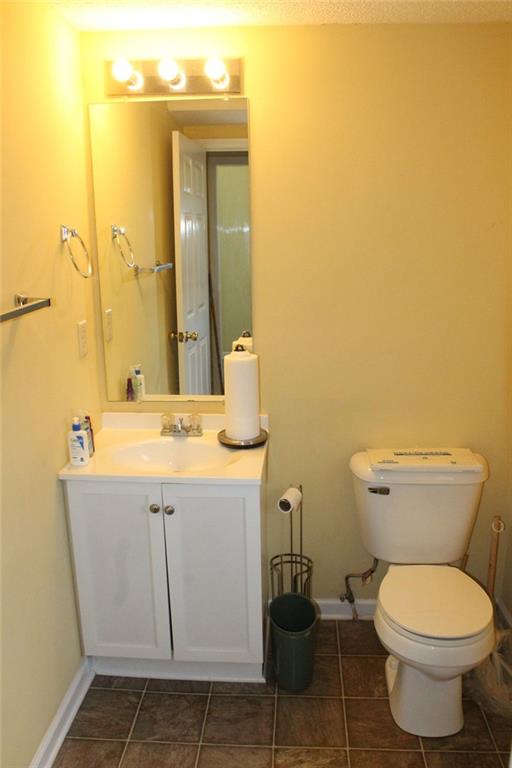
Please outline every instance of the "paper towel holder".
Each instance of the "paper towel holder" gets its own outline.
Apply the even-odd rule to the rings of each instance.
[[[241,440],[234,439],[227,436],[225,430],[220,431],[217,436],[220,443],[227,446],[235,448],[242,448],[246,449],[261,446],[268,440],[268,432],[264,429],[260,429],[259,434],[253,438]]]

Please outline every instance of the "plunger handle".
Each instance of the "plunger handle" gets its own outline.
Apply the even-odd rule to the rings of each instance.
[[[492,597],[494,597],[495,582],[496,576],[497,563],[499,543],[499,536],[505,530],[505,525],[500,516],[494,516],[491,525],[491,541],[489,557],[487,584],[487,588],[488,594]]]

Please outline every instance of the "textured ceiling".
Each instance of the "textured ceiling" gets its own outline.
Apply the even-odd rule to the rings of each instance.
[[[372,23],[459,23],[512,22],[512,0],[410,0],[406,2],[383,0],[350,0],[343,2],[331,0],[187,0],[139,1],[121,0],[106,2],[91,0],[54,0],[53,5],[59,8],[73,25],[84,30],[174,28],[189,27],[285,25]]]

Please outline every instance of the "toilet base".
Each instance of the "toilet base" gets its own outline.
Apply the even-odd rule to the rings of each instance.
[[[388,656],[385,669],[392,716],[399,727],[408,732],[419,736],[432,737],[441,737],[450,735],[460,731],[464,723],[462,705],[462,675],[446,680],[438,680],[428,676],[419,670],[397,659],[393,656]]]

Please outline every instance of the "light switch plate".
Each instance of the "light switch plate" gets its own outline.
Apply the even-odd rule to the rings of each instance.
[[[104,311],[104,333],[105,341],[108,342],[112,341],[113,335],[113,317],[112,319],[113,309],[109,308]]]
[[[88,352],[87,325],[87,320],[82,320],[77,323],[78,339],[78,345],[79,357],[85,357]]]

